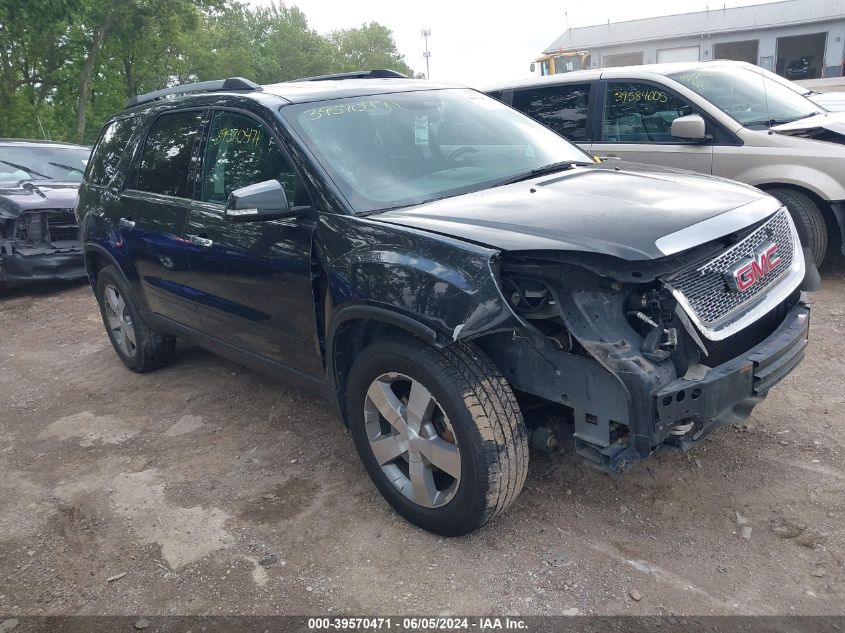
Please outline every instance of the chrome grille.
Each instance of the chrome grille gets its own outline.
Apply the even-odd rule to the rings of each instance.
[[[668,286],[682,295],[699,322],[706,326],[711,326],[733,315],[779,281],[790,272],[795,254],[792,223],[784,207],[772,218],[741,241],[710,262],[698,267],[691,267],[666,280]],[[770,275],[766,275],[746,291],[738,292],[729,288],[724,277],[739,260],[754,256],[755,248],[772,241],[779,247],[777,253],[783,262]]]

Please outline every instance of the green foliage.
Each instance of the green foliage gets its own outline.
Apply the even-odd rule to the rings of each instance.
[[[323,35],[309,28],[306,16],[297,8],[280,2],[256,8],[233,0],[1,0],[0,13],[0,136],[43,138],[93,142],[105,118],[122,107],[129,96],[184,82],[242,76],[260,83],[272,83],[313,75],[369,68],[390,68],[413,76],[396,47],[390,30],[376,22]]]
[[[335,31],[330,36],[330,40],[335,45],[337,63],[341,69],[349,71],[370,68],[386,68],[396,70],[412,77],[414,72],[405,64],[404,59],[397,49],[390,30],[374,21],[357,28]]]

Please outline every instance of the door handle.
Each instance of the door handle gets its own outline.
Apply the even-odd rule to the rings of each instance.
[[[119,221],[119,225],[122,227],[131,229],[135,227],[136,222],[132,220],[129,218],[120,218]]]
[[[202,247],[207,248],[213,246],[213,240],[209,239],[196,235],[187,235],[188,238],[191,244]]]

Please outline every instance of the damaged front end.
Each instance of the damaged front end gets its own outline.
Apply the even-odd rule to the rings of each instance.
[[[7,217],[0,217],[0,281],[9,287],[37,281],[78,279],[86,276],[83,258],[79,227],[72,208],[57,208],[53,209],[27,209],[16,215],[6,214]]]
[[[534,411],[548,409],[550,417],[569,417],[574,425],[575,449],[591,466],[617,473],[663,446],[692,447],[716,427],[742,420],[804,357],[809,326],[809,309],[802,299],[799,287],[805,275],[805,257],[787,211],[782,211],[748,228],[678,254],[654,260],[633,262],[598,254],[554,252],[503,253],[500,262],[500,283],[504,297],[526,325],[518,332],[492,334],[479,342]],[[730,275],[740,275],[740,282],[756,281],[743,291],[731,287]],[[741,272],[748,260],[751,272]],[[772,257],[760,259],[767,248]]]

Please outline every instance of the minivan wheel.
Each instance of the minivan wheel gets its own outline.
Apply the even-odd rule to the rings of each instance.
[[[448,537],[472,532],[505,510],[514,500],[524,484],[528,463],[527,431],[512,390],[496,367],[477,347],[458,343],[443,349],[434,348],[411,336],[396,336],[367,347],[356,358],[347,380],[346,401],[351,432],[360,458],[379,491],[400,515],[422,528]]]
[[[786,188],[774,188],[766,191],[786,206],[795,223],[797,231],[803,247],[810,249],[816,266],[820,266],[826,254],[828,246],[828,239],[827,226],[823,215],[816,202],[808,195],[802,192]]]
[[[141,316],[131,290],[122,277],[114,267],[108,266],[98,272],[96,294],[102,318],[111,342],[116,352],[125,366],[133,371],[144,373],[160,367],[172,360],[175,350],[175,339],[155,332],[146,325]]]

